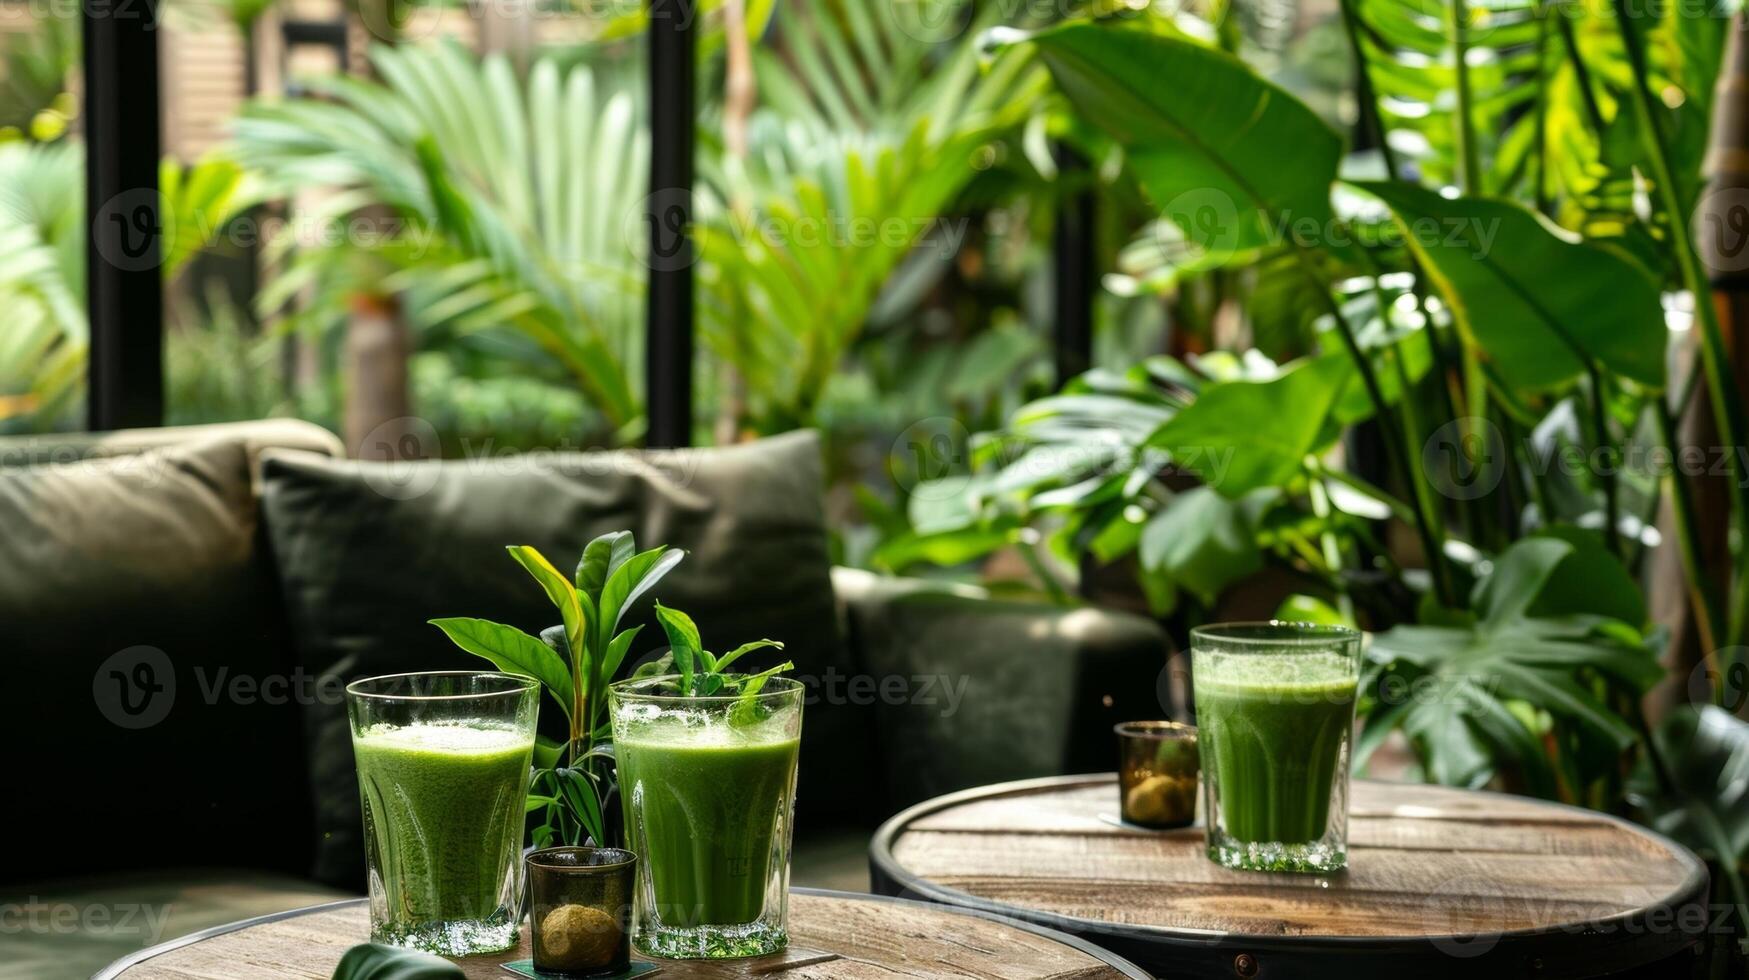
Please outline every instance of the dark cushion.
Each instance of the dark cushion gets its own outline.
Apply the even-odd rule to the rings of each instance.
[[[1125,613],[1086,607],[1060,607],[993,599],[980,589],[881,577],[847,568],[834,573],[837,596],[846,609],[850,640],[869,676],[901,695],[878,698],[875,742],[891,805],[901,806],[964,788],[997,782],[1067,773],[1108,771],[1115,766],[1115,722],[1164,717],[1166,636],[1153,621]]]
[[[0,875],[11,880],[120,869],[219,863],[304,871],[310,858],[311,820],[302,773],[296,679],[276,582],[259,537],[248,444],[235,438],[213,438],[131,456],[0,470],[0,622],[5,624],[8,700],[3,731],[11,752],[8,825],[25,831],[10,841]]]
[[[264,509],[304,669],[341,680],[398,672],[487,666],[453,647],[427,620],[439,616],[478,616],[536,632],[558,620],[542,591],[505,552],[506,545],[531,544],[568,572],[587,540],[611,530],[632,529],[641,549],[662,543],[686,549],[689,557],[654,591],[654,597],[692,613],[709,648],[721,651],[762,636],[782,640],[803,673],[846,672],[849,664],[836,628],[823,509],[820,449],[813,433],[794,433],[752,444],[721,449],[567,454],[417,463],[344,462],[296,454],[269,455],[264,470]],[[316,875],[324,881],[353,885],[363,876],[360,817],[344,704],[322,702],[307,716],[320,843]],[[867,726],[847,711],[810,708],[805,719],[800,823],[833,819],[833,805],[853,799],[866,762]],[[662,632],[651,624],[640,637],[627,664],[666,645]],[[647,596],[626,622],[649,622]]]

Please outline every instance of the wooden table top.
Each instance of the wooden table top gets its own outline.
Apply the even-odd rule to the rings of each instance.
[[[720,980],[761,976],[790,976],[812,980],[876,980],[899,977],[1020,977],[1062,980],[1147,980],[1149,975],[1127,961],[1083,941],[1030,924],[1000,921],[994,916],[875,896],[795,889],[789,910],[793,953],[800,947],[823,954],[720,961],[662,961],[654,980]],[[346,949],[368,938],[368,906],[362,898],[245,921],[167,943],[115,963],[94,980],[257,980],[293,978],[328,980]],[[514,976],[499,964],[529,957],[527,929],[517,952],[457,960],[469,978],[507,980]]]
[[[1115,774],[1025,781],[975,789],[921,804],[893,818],[877,833],[870,850],[876,891],[1020,916],[1091,939],[1152,969],[1188,964],[1185,975],[1234,976],[1236,956],[1272,953],[1358,959],[1386,971],[1461,963],[1467,977],[1485,962],[1540,961],[1536,977],[1593,976],[1589,968],[1653,962],[1692,948],[1705,928],[1706,869],[1693,854],[1654,833],[1604,814],[1511,796],[1428,786],[1355,781],[1352,788],[1349,868],[1331,876],[1230,871],[1207,860],[1202,828],[1157,832],[1114,825],[1119,795]]]

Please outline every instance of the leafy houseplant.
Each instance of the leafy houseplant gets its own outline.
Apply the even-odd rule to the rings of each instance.
[[[1749,844],[1708,814],[1710,784],[1682,754],[1733,743],[1742,721],[1709,712],[1706,740],[1654,734],[1638,703],[1657,679],[1664,633],[1652,623],[1640,586],[1661,496],[1677,513],[1671,534],[1707,648],[1734,650],[1749,619],[1749,550],[1735,533],[1722,580],[1700,567],[1704,533],[1693,517],[1694,472],[1635,473],[1619,464],[1649,446],[1681,452],[1675,421],[1693,400],[1710,413],[1722,446],[1740,446],[1745,423],[1705,272],[1688,231],[1724,19],[1711,12],[1613,5],[1488,7],[1494,22],[1453,0],[1443,29],[1403,0],[1353,0],[1341,11],[1363,81],[1361,108],[1375,151],[1354,156],[1308,106],[1178,24],[1147,13],[1008,37],[1045,64],[1079,121],[1115,150],[1177,245],[1170,284],[1221,274],[1253,336],[1275,336],[1270,352],[1151,359],[1122,375],[1090,372],[972,445],[973,473],[953,476],[970,492],[913,492],[911,555],[959,559],[1044,535],[1062,556],[1137,557],[1142,587],[1158,610],[1206,617],[1224,592],[1267,563],[1296,577],[1303,590],[1285,611],[1361,623],[1374,630],[1365,750],[1391,731],[1403,732],[1428,778],[1467,786],[1492,783],[1595,807],[1637,811],[1713,857],[1740,907]],[[1383,472],[1358,475],[1339,447],[1362,424],[1382,443]],[[1671,331],[1664,311],[1666,292],[1688,293],[1697,330]],[[1687,376],[1667,377],[1667,351],[1687,344],[1699,366]],[[1569,445],[1599,463],[1560,473],[1549,454]],[[1438,109],[1407,124],[1384,113],[1417,101]],[[1741,492],[1730,493],[1730,525],[1749,519]],[[1729,678],[1732,664],[1708,653],[1709,676]],[[1387,697],[1404,687],[1435,692],[1432,699]],[[1473,100],[1510,82],[1506,102]],[[1622,181],[1647,191],[1623,208]],[[1509,122],[1498,142],[1477,129]],[[1536,112],[1506,107],[1529,93]]]
[[[599,536],[586,545],[573,576],[567,577],[531,546],[511,546],[508,552],[539,584],[558,609],[562,622],[534,637],[512,626],[475,618],[442,618],[432,620],[456,645],[505,671],[537,678],[565,714],[570,732],[566,744],[538,751],[529,800],[530,811],[541,807],[544,819],[533,831],[535,845],[542,848],[556,841],[581,845],[586,837],[602,843],[608,839],[602,804],[611,780],[606,688],[621,666],[641,627],[619,630],[625,611],[683,559],[684,552],[661,546],[638,552],[632,532],[620,531]]]

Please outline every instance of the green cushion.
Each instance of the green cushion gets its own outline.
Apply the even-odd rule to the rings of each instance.
[[[9,795],[8,822],[38,835],[26,847],[14,841],[0,867],[0,880],[18,880],[90,871],[222,862],[306,871],[311,839],[308,799],[294,776],[303,770],[297,707],[290,695],[293,665],[273,571],[260,541],[248,446],[241,439],[213,438],[125,457],[0,469],[0,621],[6,625],[7,693],[3,738],[13,748],[7,776],[20,791]]]
[[[964,788],[1002,781],[1078,772],[1107,771],[1115,766],[1114,723],[1166,715],[1158,686],[1165,681],[1166,636],[1154,622],[1137,616],[1092,608],[1057,607],[989,598],[983,590],[874,576],[857,570],[835,570],[837,598],[846,605],[850,639],[873,677],[907,679],[908,697],[880,699],[874,736],[891,806],[901,806]]]
[[[794,433],[752,444],[721,449],[577,454],[402,464],[335,461],[298,454],[269,455],[264,470],[264,513],[277,558],[302,665],[314,673],[346,679],[406,671],[484,667],[484,663],[457,650],[426,620],[441,616],[479,616],[535,632],[556,622],[556,614],[540,590],[504,551],[508,544],[532,544],[567,570],[589,538],[615,529],[632,528],[642,548],[662,543],[685,548],[690,557],[654,591],[662,601],[692,612],[709,647],[720,651],[762,636],[783,640],[803,673],[847,672],[849,660],[837,633],[824,524],[820,451],[813,433]],[[322,880],[356,886],[363,869],[357,794],[344,704],[316,704],[309,715],[309,743],[321,844],[316,872]],[[866,771],[867,727],[850,712],[809,709],[805,725],[801,822],[829,820],[834,803],[851,800]],[[652,625],[639,637],[627,666],[666,647],[662,632]],[[647,597],[626,622],[649,621]],[[557,711],[547,710],[543,724],[560,721]]]
[[[343,445],[332,432],[302,420],[280,418],[215,424],[135,429],[100,432],[57,433],[40,435],[0,437],[0,467],[39,466],[80,460],[132,455],[152,449],[168,448],[208,441],[232,441],[240,444],[254,461],[268,448],[302,449],[333,456],[345,456]]]

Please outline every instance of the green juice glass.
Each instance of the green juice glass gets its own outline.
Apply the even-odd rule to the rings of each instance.
[[[1306,623],[1264,622],[1213,625],[1192,630],[1192,677],[1203,772],[1208,856],[1216,862],[1233,869],[1319,873],[1346,867],[1350,752],[1361,652],[1361,635],[1350,628]]]
[[[675,676],[616,683],[610,691],[617,770],[628,848],[640,855],[633,942],[645,954],[669,958],[725,958],[771,954],[787,946],[787,903],[797,765],[804,686],[791,678],[772,678],[753,696],[682,697]]]
[[[347,687],[348,712],[360,790],[373,941],[454,957],[506,950],[517,945],[522,887],[522,837],[540,688],[532,678],[489,672],[433,672],[376,677],[355,682]]]

